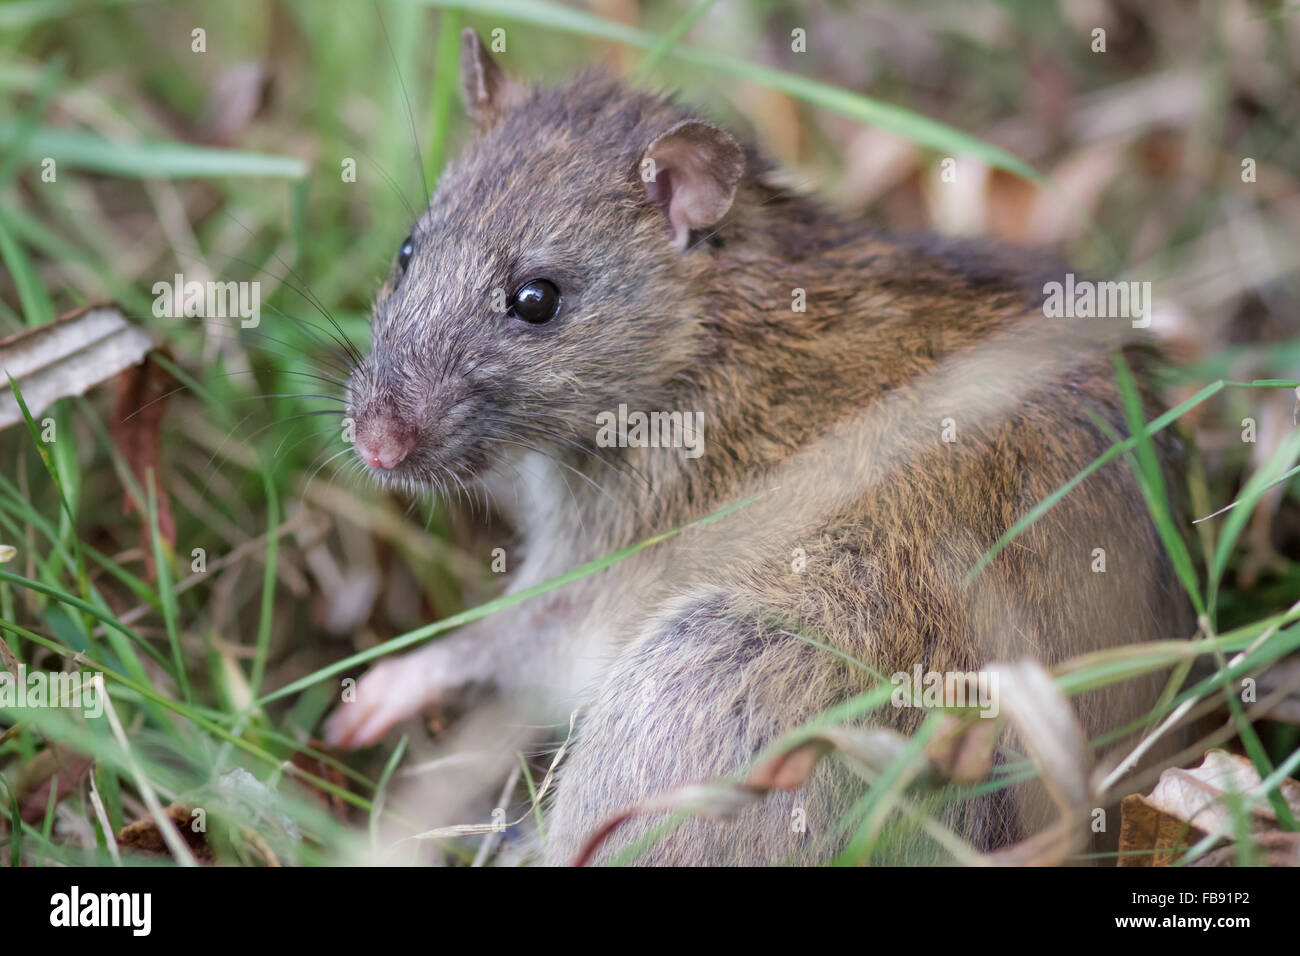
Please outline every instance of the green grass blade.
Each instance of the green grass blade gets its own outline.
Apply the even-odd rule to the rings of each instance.
[[[430,93],[429,110],[430,141],[426,157],[425,180],[432,185],[437,182],[446,160],[448,138],[452,118],[459,96],[459,36],[462,19],[459,9],[441,10],[435,52],[433,83]]]
[[[158,497],[155,475],[151,468],[146,472],[147,496],[147,519],[149,527],[158,591],[166,631],[171,649],[175,673],[182,695],[188,704],[194,702],[192,690],[189,683],[184,655],[179,633],[177,604],[172,577],[170,549],[166,545],[159,528]]]
[[[1249,478],[1237,499],[1236,506],[1223,522],[1208,575],[1209,579],[1208,596],[1210,612],[1212,616],[1217,606],[1221,583],[1235,544],[1250,518],[1254,507],[1269,488],[1275,484],[1300,453],[1300,429],[1288,434],[1266,464]]]
[[[1123,404],[1130,436],[1135,439],[1134,449],[1128,457],[1153,522],[1179,579],[1190,598],[1198,614],[1204,614],[1206,610],[1191,555],[1171,513],[1162,467],[1151,437],[1145,433],[1146,423],[1142,398],[1135,379],[1121,352],[1116,351],[1114,361],[1117,383]]]
[[[274,480],[269,468],[264,464],[261,474],[267,502],[267,529],[263,581],[256,649],[250,685],[251,696],[256,699],[259,693],[265,672],[275,608],[274,603],[277,579],[278,554],[279,500]]]
[[[1042,175],[1018,157],[968,133],[915,112],[812,79],[714,51],[677,45],[667,54],[675,58],[782,91],[814,105],[897,134],[921,146],[948,153],[964,155],[1035,182],[1044,182]],[[471,5],[461,0],[404,0],[434,7],[453,7],[483,14],[493,14],[538,26],[619,43],[652,51],[660,45],[661,39],[649,33],[595,16],[584,11],[543,0],[480,0]]]
[[[75,169],[137,179],[250,177],[301,179],[308,174],[308,166],[302,159],[164,141],[127,142],[111,140],[78,130],[47,127],[38,128],[23,140],[16,122],[0,121],[0,147],[16,149],[22,160],[31,162],[51,156],[60,168]]]
[[[662,60],[674,50],[691,27],[706,14],[714,4],[714,0],[698,0],[684,15],[679,18],[642,60],[634,77],[637,82],[645,81]]]
[[[1120,455],[1134,448],[1140,437],[1133,436],[1114,445],[1014,523],[972,567],[964,579],[963,586],[969,586],[1003,549],[1093,473]],[[1189,398],[1151,421],[1141,432],[1142,437],[1151,437],[1185,414],[1225,388],[1297,387],[1297,383],[1278,380],[1260,380],[1249,382],[1236,382],[1221,379],[1207,385]]]
[[[0,256],[12,276],[24,318],[29,326],[38,326],[54,320],[53,306],[45,287],[30,260],[10,229],[5,215],[0,212]]]
[[[408,736],[404,734],[386,762],[378,782],[369,819],[369,829],[372,857],[377,861],[379,857],[379,821],[386,798],[389,781],[405,753],[408,743]]]
[[[147,677],[143,680],[136,680],[115,671],[94,660],[85,660],[84,668],[103,674],[106,680],[110,680],[190,721],[207,732],[273,767],[283,767],[285,763],[282,758],[232,733],[197,709],[173,700],[153,689]],[[371,802],[314,774],[292,765],[288,769],[294,776],[367,812],[373,807]],[[55,641],[4,620],[0,619],[0,628],[69,658],[76,657],[73,650]]]

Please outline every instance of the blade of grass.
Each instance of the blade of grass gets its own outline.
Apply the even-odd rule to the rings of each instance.
[[[54,316],[52,303],[40,278],[20,244],[9,229],[6,216],[0,212],[0,255],[13,278],[22,312],[27,325],[34,327],[52,321]]]
[[[643,59],[634,75],[634,82],[645,82],[660,62],[674,50],[691,27],[708,12],[714,4],[714,0],[700,0],[689,8],[687,12],[677,20]]]
[[[1190,598],[1198,614],[1205,614],[1205,607],[1191,555],[1171,513],[1162,468],[1151,437],[1145,434],[1146,423],[1142,398],[1135,379],[1121,352],[1115,351],[1114,362],[1117,382],[1124,408],[1130,435],[1136,439],[1133,451],[1126,455],[1163,545],[1179,579]],[[1120,439],[1111,431],[1112,441]]]
[[[109,820],[107,812],[96,783],[96,778],[102,765],[96,764],[89,775],[89,797],[97,825],[99,840],[111,857],[115,866],[121,866],[122,862],[114,830]]]
[[[1245,714],[1236,690],[1228,676],[1230,667],[1221,650],[1216,652],[1216,659],[1224,678],[1222,683],[1223,695],[1244,748],[1261,779],[1265,779],[1275,769],[1264,746],[1252,724]],[[1267,792],[1267,797],[1275,812],[1281,828],[1290,831],[1297,831],[1297,822],[1279,789]]]
[[[385,764],[376,788],[371,812],[369,816],[369,831],[373,861],[379,861],[379,819],[386,800],[388,784],[407,747],[409,736],[404,734]]]
[[[968,587],[1002,550],[1093,473],[1119,456],[1135,447],[1140,438],[1133,436],[1113,446],[1015,522],[973,566],[967,573],[962,586]],[[1258,380],[1251,382],[1236,382],[1221,379],[1207,385],[1188,399],[1154,419],[1141,432],[1142,436],[1151,437],[1185,414],[1225,388],[1296,387],[1297,383],[1272,380]]]
[[[448,135],[454,108],[459,94],[459,36],[462,20],[459,9],[447,9],[440,12],[438,34],[435,49],[433,84],[430,93],[430,142],[426,159],[425,180],[431,184],[436,184],[445,163]]]
[[[905,747],[878,778],[872,782],[866,793],[846,815],[846,819],[860,819],[861,821],[849,842],[836,861],[836,865],[860,865],[866,863],[875,840],[889,812],[903,796],[903,792],[926,766],[924,755],[926,745],[940,726],[944,715],[932,712],[908,741]]]
[[[1226,513],[1242,504],[1244,499],[1239,497],[1229,504],[1203,517],[1194,520],[1192,524],[1200,524]],[[1270,481],[1261,488],[1261,492],[1265,492],[1270,489],[1286,482],[1300,474],[1300,466],[1296,466],[1274,480]]]
[[[24,148],[36,131],[47,106],[63,77],[63,63],[61,57],[57,57],[46,66],[33,89],[30,101],[17,121],[14,139],[7,154],[0,162],[0,191],[8,187],[15,170],[21,162]]]
[[[45,468],[54,484],[63,512],[75,528],[76,521],[62,476],[53,456],[42,439],[40,431],[23,397],[18,382],[6,371],[6,375],[32,441]],[[90,596],[88,577],[86,573],[84,557],[80,548],[80,536],[73,534],[71,538],[73,552],[76,559],[76,576],[78,589],[84,599],[88,600]],[[89,646],[94,650],[96,646],[92,627],[88,621],[83,621]]]
[[[1223,523],[1211,565],[1208,571],[1209,584],[1208,593],[1209,613],[1212,619],[1217,606],[1222,578],[1226,570],[1234,545],[1252,515],[1254,507],[1283,471],[1287,469],[1300,453],[1300,429],[1287,435],[1266,464],[1251,476],[1238,497],[1238,505]]]
[[[52,833],[59,793],[58,788],[59,777],[56,772],[49,777],[50,788],[46,811],[41,830],[42,838],[48,841]]]
[[[171,551],[164,540],[159,528],[158,499],[154,469],[150,468],[146,472],[147,494],[147,517],[157,579],[157,589],[166,631],[172,654],[176,677],[183,697],[187,703],[194,703],[193,693],[189,681],[179,633],[177,604],[171,572]]]
[[[22,857],[22,843],[23,825],[20,806],[15,792],[2,775],[0,777],[0,786],[3,786],[9,807],[10,837],[10,866],[16,870],[20,865]]]
[[[104,702],[104,713],[137,785],[137,789],[154,819],[160,834],[173,856],[182,866],[196,867],[198,863],[168,814],[159,801],[147,776],[134,755],[102,678],[98,675],[93,679]]]
[[[15,236],[53,261],[79,264],[90,270],[107,291],[111,298],[121,303],[134,315],[151,315],[152,300],[139,292],[138,288],[101,263],[96,256],[50,229],[47,225],[16,206],[11,206],[6,212],[8,224]]]
[[[231,733],[214,720],[204,715],[200,709],[183,704],[155,691],[147,680],[136,681],[107,667],[100,662],[82,658],[85,667],[190,721],[207,732],[273,767],[281,767],[294,776],[367,812],[372,809],[372,802],[292,764],[287,764],[279,757]],[[0,618],[0,628],[71,659],[78,658],[76,652],[62,644]],[[407,821],[402,822],[414,830],[419,829]]]
[[[920,114],[825,83],[714,51],[676,45],[666,55],[697,65],[722,72],[787,93],[819,107],[846,115],[867,124],[891,131],[911,141],[936,150],[964,155],[1034,182],[1045,182],[1042,176],[1028,164],[1008,152],[963,131]],[[543,0],[477,0],[472,5],[462,0],[401,0],[405,2],[441,8],[452,7],[480,14],[492,14],[539,26],[654,51],[661,44],[661,38],[635,28],[604,19],[578,9]]]
[[[13,121],[0,121],[0,147],[15,149],[22,161],[36,161],[50,156],[62,167],[138,179],[254,177],[301,179],[309,173],[307,164],[298,158],[200,146],[168,141],[140,142],[115,141],[77,130],[48,127],[38,128],[25,138],[21,138],[19,126]]]
[[[81,611],[100,621],[115,633],[122,636],[145,652],[157,664],[169,673],[170,662],[159,651],[128,627],[122,624],[110,613],[61,589],[5,570],[0,567],[0,581],[5,581],[17,586],[36,591]],[[147,679],[138,658],[129,648],[129,644],[123,645],[121,651],[115,643],[113,649],[123,664],[139,672],[132,675],[140,679]]]
[[[275,608],[274,603],[277,579],[278,551],[279,501],[274,479],[269,467],[265,464],[260,470],[267,503],[267,527],[263,581],[256,649],[250,683],[250,694],[255,700],[260,691],[265,672]]]

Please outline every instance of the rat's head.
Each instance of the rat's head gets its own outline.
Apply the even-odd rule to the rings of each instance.
[[[432,202],[406,239],[398,241],[393,271],[374,305],[371,353],[352,375],[347,394],[357,452],[374,473],[415,483],[474,477],[530,447],[558,453],[595,446],[597,416],[622,404],[648,409],[673,408],[701,352],[700,299],[711,275],[716,242],[703,242],[729,211],[745,165],[743,150],[726,132],[692,119],[663,99],[630,91],[611,79],[588,75],[560,88],[525,88],[505,75],[472,31],[465,31],[462,57],[462,93],[477,130],[475,140],[443,174]]]

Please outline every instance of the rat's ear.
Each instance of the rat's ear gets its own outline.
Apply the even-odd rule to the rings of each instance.
[[[515,84],[494,59],[475,31],[467,27],[461,32],[461,52],[460,69],[462,97],[468,114],[480,132],[490,127],[499,116],[514,88]]]
[[[698,121],[686,120],[675,125],[648,146],[641,161],[641,175],[645,188],[646,199],[659,207],[667,218],[676,249],[686,249],[690,230],[714,226],[731,207],[738,183],[744,171],[744,152],[735,139],[723,130]]]

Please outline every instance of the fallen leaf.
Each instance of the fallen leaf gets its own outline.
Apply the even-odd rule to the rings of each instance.
[[[883,773],[906,749],[907,739],[897,732],[884,728],[865,728],[835,727],[820,732],[756,767],[746,782],[747,787],[761,791],[798,789],[806,783],[822,758],[833,752],[838,754],[852,767],[873,780]]]
[[[1068,700],[1043,665],[1031,660],[990,664],[985,670],[997,674],[999,707],[1015,728],[1061,814],[1058,822],[1019,843],[984,856],[988,862],[1000,865],[1058,865],[1081,847],[1087,829],[1080,825],[1093,799],[1089,779],[1092,762],[1091,750]],[[622,824],[640,814],[675,810],[725,819],[774,790],[793,790],[804,786],[823,757],[834,752],[868,778],[875,779],[907,751],[908,738],[889,728],[830,727],[799,739],[782,752],[758,764],[741,784],[721,782],[687,785],[634,805],[609,817],[591,834],[573,865],[583,866]],[[926,766],[913,776],[913,787],[939,787],[951,779],[971,783],[987,775],[1003,722],[995,719],[952,716],[946,716],[925,754]]]
[[[132,325],[116,307],[96,307],[68,315],[55,321],[0,340],[0,374],[6,373],[16,380],[31,414],[36,418],[58,399],[84,393],[93,386],[140,362],[153,345],[144,330]],[[0,393],[0,430],[22,421],[22,415],[12,391],[6,386]]]
[[[1281,831],[1271,831],[1252,835],[1252,843],[1256,851],[1256,864],[1269,867],[1300,867],[1300,833]],[[1238,854],[1235,846],[1226,846],[1210,851],[1189,865],[1201,867],[1220,867],[1237,865]]]
[[[292,862],[301,834],[294,820],[280,808],[281,795],[242,768],[234,768],[223,773],[211,784],[186,793],[165,809],[198,861],[213,864],[217,858],[214,842],[235,852],[243,860],[251,859],[269,866],[281,866],[285,860]],[[147,817],[124,827],[118,835],[119,849],[164,856],[171,855],[154,819]],[[203,819],[203,829],[194,826],[197,819]]]
[[[114,441],[141,488],[147,491],[149,472],[153,473],[156,490],[159,533],[168,544],[175,544],[175,526],[161,474],[161,428],[167,397],[175,389],[176,381],[161,364],[147,355],[141,363],[125,371],[119,379],[117,406],[111,432]],[[141,515],[141,546],[145,556],[148,576],[151,581],[155,573],[151,532],[144,502],[137,502],[129,489],[124,492],[124,513],[139,511]]]
[[[347,779],[341,770],[309,754],[296,750],[292,757],[292,763],[300,769],[312,774],[341,789],[348,790]],[[309,781],[298,778],[293,778],[309,795],[332,813],[338,820],[346,822],[349,816],[347,803],[338,795],[323,789]],[[316,749],[322,749],[325,745],[319,741],[311,740],[308,745]]]
[[[1225,797],[1229,794],[1255,795],[1259,793],[1260,778],[1253,764],[1243,756],[1216,749],[1207,752],[1201,765],[1192,769],[1172,768],[1162,773],[1151,793],[1129,795],[1121,803],[1120,866],[1168,866],[1191,844],[1224,827],[1224,839],[1231,840],[1235,835]],[[1279,832],[1276,813],[1267,801],[1256,801],[1249,808],[1252,829],[1257,835]],[[1282,781],[1280,793],[1294,813],[1300,815],[1300,782],[1289,779]]]
[[[578,867],[586,866],[608,837],[627,821],[637,816],[650,813],[683,812],[724,820],[733,818],[746,807],[760,800],[765,793],[743,784],[714,783],[687,785],[633,805],[606,819],[588,839],[571,865]]]
[[[1192,844],[1205,836],[1205,832],[1172,815],[1164,813],[1138,793],[1125,797],[1121,802],[1121,824],[1117,865],[1123,867],[1153,867],[1170,865],[1178,854]]]
[[[90,758],[57,744],[51,743],[46,749],[38,753],[22,767],[16,786],[23,820],[31,823],[44,819],[48,809],[51,785],[57,780],[56,800],[75,791],[78,783],[92,762]]]
[[[118,850],[169,857],[170,852],[155,820],[150,816],[125,826],[117,835]],[[202,863],[210,864],[215,862],[215,855],[208,841],[206,832],[195,830],[192,825],[192,808],[173,803],[166,808],[167,815],[175,825],[196,859]]]
[[[1002,722],[982,718],[964,719],[953,716],[946,716],[942,725],[932,737],[927,746],[927,754],[938,773],[943,777],[958,783],[971,784],[983,779],[992,767],[995,749],[1002,729]]]

